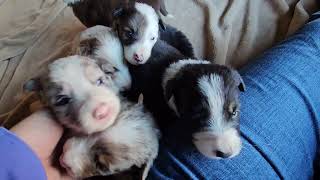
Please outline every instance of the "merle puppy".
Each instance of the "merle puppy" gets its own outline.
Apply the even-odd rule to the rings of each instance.
[[[118,96],[118,89],[114,84],[112,78],[106,76],[94,60],[83,56],[71,56],[59,59],[50,64],[46,73],[41,75],[38,79],[33,79],[27,82],[24,88],[29,91],[32,90],[39,91],[43,96],[43,101],[52,111],[57,121],[73,131],[79,132],[76,137],[71,137],[64,145],[63,152],[60,158],[60,164],[67,170],[68,174],[75,178],[83,178],[101,175],[113,175],[129,169],[134,166],[144,169],[142,177],[145,178],[158,152],[158,131],[151,114],[146,111],[141,103],[132,103]]]

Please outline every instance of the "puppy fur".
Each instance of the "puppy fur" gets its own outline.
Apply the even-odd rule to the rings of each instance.
[[[74,137],[68,140],[64,147],[64,152],[61,158],[62,164],[65,165],[71,175],[78,178],[83,178],[100,175],[110,175],[118,173],[128,169],[134,166],[141,167],[146,164],[143,175],[144,180],[153,162],[157,155],[158,149],[158,138],[157,129],[150,114],[145,111],[142,104],[134,104],[122,99],[121,103],[122,107],[118,117],[114,124],[104,131],[96,135],[92,135],[87,137]]]
[[[194,127],[193,133],[194,143],[197,149],[206,156],[212,158],[223,158],[232,157],[238,154],[241,148],[241,144],[238,127],[238,115],[240,105],[238,96],[240,87],[244,87],[240,76],[236,71],[224,66],[214,65],[207,61],[190,59],[172,46],[161,40],[156,43],[152,52],[152,56],[146,64],[138,66],[129,65],[129,70],[132,77],[132,88],[128,95],[132,101],[141,93],[144,95],[144,103],[157,120],[160,127],[161,131],[165,131],[167,126],[178,119],[191,123],[198,122]],[[196,110],[188,112],[191,107],[198,108],[198,113]],[[168,97],[169,92],[178,92],[173,95]],[[220,114],[217,120],[213,114],[216,113]],[[188,117],[193,117],[197,120],[188,119]],[[235,115],[230,117],[230,113]],[[189,46],[185,46],[187,50]]]
[[[25,85],[25,89],[32,90],[39,90],[43,93],[43,97],[59,122],[74,131],[81,132],[77,137],[73,137],[66,142],[63,149],[63,153],[60,157],[60,163],[67,171],[72,176],[76,178],[83,178],[101,175],[110,175],[124,171],[134,166],[141,168],[145,166],[143,176],[145,178],[158,152],[158,140],[159,136],[157,128],[151,115],[146,111],[141,103],[132,103],[118,96],[118,90],[113,83],[112,79],[104,74],[95,61],[86,57],[78,56],[72,56],[59,59],[50,64],[47,75],[42,75],[43,79],[40,81],[31,80]],[[97,119],[94,116],[96,109],[102,107],[102,111],[107,110],[102,119]]]
[[[39,76],[39,77],[29,80],[24,86],[25,91],[39,91],[43,96],[43,101],[52,111],[55,117],[60,123],[78,133],[85,134],[90,134],[101,131],[113,124],[120,110],[120,102],[116,93],[118,90],[110,77],[105,75],[95,61],[86,57],[76,56],[70,56],[70,57],[58,59],[49,65],[46,73]]]
[[[170,65],[166,70],[162,83],[164,91],[168,104],[184,122],[192,124],[193,142],[198,150],[207,157],[214,158],[228,158],[233,157],[239,154],[241,147],[241,142],[239,132],[239,115],[240,109],[239,92],[244,90],[244,84],[239,74],[234,70],[227,67],[210,63],[206,61],[198,60],[181,60]]]
[[[158,20],[162,28],[160,28],[160,38],[166,41],[170,44],[175,47],[188,57],[193,57],[193,49],[191,52],[192,47],[183,33],[170,26],[164,25],[160,18],[159,20],[160,15],[156,16],[157,12],[162,11],[165,15],[167,14],[163,0],[139,0],[136,4],[134,0],[110,0],[106,1],[94,0],[65,0],[65,2],[72,6],[74,13],[82,23],[88,27],[91,27],[97,25],[102,25],[110,27],[112,26],[114,30],[118,35],[124,47],[124,52],[126,60],[130,63],[136,65],[143,64],[148,60],[153,47],[158,38],[159,25]],[[184,49],[180,49],[183,45],[189,43],[189,47]],[[156,11],[152,10],[151,5]]]
[[[127,66],[123,56],[123,49],[120,41],[118,37],[114,31],[110,28],[103,26],[98,25],[87,29],[80,33],[80,34],[74,41],[73,49],[72,54],[76,54],[89,57],[95,59],[105,74],[111,77],[115,85],[122,91],[129,89],[131,85],[131,77]]]
[[[119,37],[124,47],[124,54],[127,61],[135,65],[144,64],[148,59],[155,42],[157,41],[159,34],[159,18],[155,10],[150,6],[144,3],[135,3],[135,1],[127,0],[110,0],[106,1],[94,0],[83,0],[69,1],[67,0],[66,2],[72,6],[74,13],[85,26],[90,27],[97,25],[102,25],[112,27]]]
[[[147,109],[152,113],[157,120],[158,125],[162,131],[166,129],[166,127],[170,122],[174,121],[177,117],[173,111],[169,108],[165,99],[163,91],[161,84],[163,75],[166,69],[170,64],[179,60],[179,59],[183,59],[187,58],[176,49],[165,42],[161,40],[158,40],[152,52],[152,55],[146,64],[138,66],[136,66],[129,64],[129,71],[131,75],[132,79],[132,88],[125,94],[129,99],[133,101],[137,101],[139,95],[142,93],[144,97],[144,104]]]

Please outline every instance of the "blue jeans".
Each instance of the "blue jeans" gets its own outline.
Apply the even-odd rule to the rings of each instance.
[[[255,61],[241,70],[242,75],[248,90],[240,96],[242,104],[240,126],[243,144],[243,148],[239,156],[232,159],[218,160],[211,160],[198,153],[190,140],[189,136],[185,135],[188,124],[179,122],[171,127],[163,137],[161,144],[159,155],[149,175],[148,179],[250,179],[311,179],[315,173],[314,165],[320,162],[315,160],[319,149],[320,105],[320,19],[315,19],[315,14],[314,19],[292,37],[268,51]]]

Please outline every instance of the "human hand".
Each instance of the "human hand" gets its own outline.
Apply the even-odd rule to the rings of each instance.
[[[63,128],[61,125],[54,121],[49,112],[45,110],[40,111],[36,112],[22,121],[16,125],[10,130],[14,133],[28,145],[33,150],[40,160],[46,172],[47,178],[52,180],[65,179],[71,179],[71,177],[65,175],[60,173],[59,170],[52,166],[51,161],[51,156],[53,152],[63,133]]]

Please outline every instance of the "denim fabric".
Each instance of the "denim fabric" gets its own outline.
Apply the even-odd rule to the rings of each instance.
[[[309,23],[292,37],[268,51],[254,62],[241,70],[245,82],[248,90],[241,95],[241,132],[243,143],[243,148],[239,156],[232,159],[220,160],[210,160],[197,152],[191,142],[190,134],[188,134],[188,122],[178,122],[166,131],[161,142],[159,155],[149,175],[148,179],[257,179],[295,179],[300,180],[312,178],[314,171],[313,166],[319,146],[320,108],[320,18]]]

